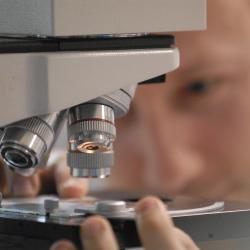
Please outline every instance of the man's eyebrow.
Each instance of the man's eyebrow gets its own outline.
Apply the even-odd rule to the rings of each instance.
[[[192,74],[197,74],[197,72],[201,70],[204,71],[204,69],[208,69],[208,67],[210,71],[211,67],[211,66],[220,64],[221,63],[211,60],[207,60],[205,61],[200,58],[201,59],[193,60],[191,63],[187,62],[184,64],[181,63],[180,65],[179,72],[181,72],[181,74],[187,74],[185,73]]]
[[[184,63],[180,62],[180,65],[179,72],[186,73],[186,72],[191,73],[197,73],[199,70],[211,72],[211,70],[215,70],[219,68],[224,68],[235,67],[239,67],[240,62],[244,63],[243,62],[242,60],[244,59],[236,50],[235,53],[230,53],[230,54],[222,52],[221,50],[208,50],[205,52],[201,52],[193,55],[191,60],[185,60],[185,62]],[[213,53],[213,55],[210,54]]]

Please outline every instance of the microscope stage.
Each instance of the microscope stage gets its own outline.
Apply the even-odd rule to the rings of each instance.
[[[125,202],[126,206],[124,210],[115,210],[114,205],[120,206],[124,203],[121,201],[110,201],[87,197],[80,200],[61,200],[58,208],[49,214],[44,209],[44,200],[55,199],[50,197],[42,197],[37,199],[11,200],[4,201],[0,213],[0,235],[1,243],[6,250],[26,249],[27,250],[36,248],[37,250],[48,249],[51,244],[59,239],[70,239],[80,246],[79,233],[79,226],[86,217],[92,214],[101,214],[107,217],[112,225],[121,249],[140,246],[141,244],[137,234],[134,218],[134,202]],[[218,202],[208,202],[185,198],[178,198],[173,201],[168,202],[169,213],[172,216],[176,226],[188,233],[196,242],[200,242],[224,240],[234,238],[234,239],[250,237],[250,204],[228,203]],[[97,211],[98,207],[103,209]],[[101,206],[97,205],[101,202]]]

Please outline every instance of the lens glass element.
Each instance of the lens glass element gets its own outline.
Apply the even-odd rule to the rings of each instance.
[[[22,152],[18,150],[12,149],[13,150],[6,151],[4,159],[12,165],[18,168],[28,168],[29,166],[29,160],[27,156]]]

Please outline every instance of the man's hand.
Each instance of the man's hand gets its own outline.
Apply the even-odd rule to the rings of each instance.
[[[191,238],[182,231],[176,228],[166,211],[164,204],[154,197],[148,197],[139,202],[136,207],[136,215],[137,228],[143,245],[146,250],[198,250],[198,247],[194,243]],[[114,234],[108,221],[99,216],[94,216],[85,220],[81,228],[81,234],[80,236],[85,250],[118,250],[118,245],[115,239]],[[77,249],[71,242],[65,241],[59,241],[52,246],[50,250],[75,250]]]
[[[69,168],[66,165],[66,161],[65,157],[61,157],[51,166],[49,166],[46,168],[38,170],[34,176],[28,177],[24,177],[14,173],[7,169],[0,160],[0,190],[5,196],[10,197],[34,197],[40,194],[57,194],[63,198],[79,198],[86,194],[87,190],[87,180],[79,179],[71,177]]]

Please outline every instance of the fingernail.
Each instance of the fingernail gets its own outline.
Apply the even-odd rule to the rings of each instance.
[[[156,210],[160,209],[160,205],[159,201],[156,198],[150,197],[146,198],[142,199],[144,200],[139,201],[139,202],[136,207],[136,213],[140,215],[142,215],[150,212]]]
[[[71,179],[67,181],[60,186],[59,187],[58,191],[60,196],[66,198],[80,198],[86,194],[87,190],[86,183],[82,182],[78,182],[80,181],[78,180]]]
[[[62,184],[62,188],[75,187],[77,182],[73,179],[70,179],[68,180]]]
[[[50,250],[75,250],[75,249],[74,245],[70,242],[65,240],[60,240],[62,241],[55,242],[50,248]]]
[[[62,248],[61,244],[62,246],[61,242],[57,242],[53,244],[50,248],[50,250],[58,250],[62,249]]]
[[[83,224],[81,228],[81,235],[82,235],[84,239],[91,239],[98,237],[102,232],[103,234],[104,229],[103,224],[95,218],[89,218],[91,219],[87,219]]]

